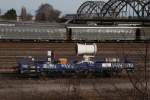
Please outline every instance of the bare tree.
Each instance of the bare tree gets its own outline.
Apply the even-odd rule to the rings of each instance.
[[[21,15],[20,16],[23,21],[26,20],[27,20],[27,12],[25,7],[22,7],[21,11]]]
[[[36,20],[39,21],[51,21],[49,22],[55,21],[59,18],[60,12],[59,10],[54,9],[52,5],[48,4],[42,4],[36,12]]]
[[[149,68],[148,63],[149,63],[148,60],[149,59],[148,56],[148,48],[149,50],[148,46],[149,44],[146,40],[143,45],[144,45],[143,56],[142,54],[141,56],[143,62],[143,66],[141,66],[137,67],[136,72],[133,73],[135,74],[129,74],[128,72],[128,76],[131,83],[134,89],[135,95],[134,94],[135,100],[139,100],[137,99],[142,100],[140,99],[145,100],[149,100],[149,93],[150,93],[148,85],[148,80],[149,82],[148,77],[149,77],[148,72],[149,71],[148,68]],[[141,50],[141,55],[142,53],[142,52]]]
[[[1,16],[1,12],[2,12],[0,8],[0,14]]]
[[[116,85],[119,83],[115,82],[113,82],[110,78],[110,84],[113,88],[113,92],[110,90],[107,91],[112,93],[109,95],[108,92],[106,96],[102,94],[102,92],[98,87],[99,84],[103,83],[95,80],[92,83],[93,88],[96,93],[100,99],[98,100],[101,100],[101,98],[104,98],[104,100],[115,100],[117,99],[115,97],[119,97],[118,98],[117,100],[121,100],[119,99],[122,98],[122,100],[150,100],[150,90],[148,84],[149,86],[149,67],[150,61],[149,63],[150,55],[149,48],[150,46],[149,41],[142,41],[145,43],[122,43],[121,48],[122,50],[120,51],[123,57],[127,59],[128,60],[132,60],[134,63],[135,68],[133,72],[131,72],[128,70],[126,70],[126,74],[124,74],[125,76],[121,78],[125,80],[128,79],[129,79],[126,84],[130,85],[129,86],[128,88],[122,88]],[[135,54],[133,55],[128,54],[129,51],[127,50],[126,46],[127,44],[130,48],[130,44],[133,51],[134,49]],[[114,98],[111,96],[111,95],[115,95],[114,96]],[[97,85],[94,83],[97,83],[98,85]],[[126,76],[127,74],[127,78]],[[134,58],[135,57],[137,58]]]

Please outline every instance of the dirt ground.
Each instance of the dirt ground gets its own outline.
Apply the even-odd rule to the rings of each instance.
[[[76,79],[71,78],[63,79],[49,79],[33,79],[29,78],[23,79],[18,79],[6,78],[2,77],[0,83],[0,96],[1,100],[119,100],[123,97],[124,97],[123,100],[134,100],[134,98],[139,97],[139,94],[137,94],[136,89],[135,91],[133,85],[129,80],[125,80],[119,77],[107,78],[86,79]],[[148,81],[148,89],[150,85],[150,84]]]

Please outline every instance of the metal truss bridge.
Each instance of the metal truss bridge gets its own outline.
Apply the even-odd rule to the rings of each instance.
[[[76,21],[105,21],[110,21],[117,22],[115,21],[121,22],[119,21],[128,22],[148,22],[149,24],[150,20],[150,0],[110,0],[106,2],[102,1],[87,1],[82,4],[78,9],[76,14],[71,15],[66,15],[66,18],[70,19],[74,19]]]

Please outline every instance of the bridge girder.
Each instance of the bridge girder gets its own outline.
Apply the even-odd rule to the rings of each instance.
[[[78,17],[82,17],[80,18],[86,17],[90,18],[97,17],[118,17],[122,13],[126,13],[130,10],[132,10],[133,15],[130,16],[135,16],[139,18],[140,18],[146,15],[149,16],[150,14],[149,8],[147,7],[150,3],[150,1],[148,2],[146,2],[142,0],[109,0],[109,1],[105,3],[106,2],[100,1],[87,1],[82,4],[77,11],[77,13]],[[126,12],[122,10],[126,9]]]
[[[115,17],[119,15],[124,7],[128,7],[125,9],[132,10],[127,8],[129,7],[132,8],[133,13],[136,13],[137,16],[140,17],[142,12],[142,7],[144,4],[144,3],[138,0],[109,0],[103,7],[101,11],[103,17],[109,14],[107,13],[111,11],[112,11],[111,15],[108,16],[114,16]],[[113,10],[111,10],[112,7]]]
[[[146,2],[142,8],[142,16],[145,17],[143,16],[150,17],[150,1],[149,1],[147,2]]]
[[[102,1],[87,1],[85,2],[81,5],[77,11],[77,15],[80,17],[97,17],[102,15],[100,15],[102,7],[102,6],[106,3]]]

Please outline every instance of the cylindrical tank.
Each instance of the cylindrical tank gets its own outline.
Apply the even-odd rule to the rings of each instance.
[[[59,58],[59,64],[67,64],[68,62],[67,58]]]
[[[94,42],[92,45],[82,44],[78,44],[77,42],[76,53],[78,55],[92,55],[96,54],[97,50],[97,46]]]

